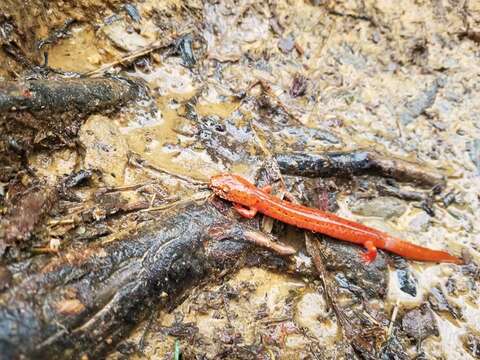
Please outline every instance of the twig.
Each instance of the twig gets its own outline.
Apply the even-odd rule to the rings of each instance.
[[[115,187],[110,187],[100,188],[99,191],[103,191],[107,193],[114,192],[127,191],[136,190],[141,187],[153,184],[155,182],[150,181],[149,182],[127,185]]]
[[[329,284],[327,283],[326,276],[326,269],[321,256],[321,250],[319,245],[312,240],[310,235],[305,233],[306,248],[308,253],[312,258],[314,264],[318,272],[325,294],[326,299],[328,304],[332,307],[343,326],[344,318],[341,313],[333,297],[331,296]]]
[[[136,162],[133,165],[140,167],[144,167],[157,172],[163,173],[181,180],[189,183],[196,186],[200,186],[207,189],[208,181],[201,180],[173,173],[167,170],[151,164],[145,160],[138,154],[131,152],[128,159]]]
[[[59,225],[68,225],[73,224],[75,223],[75,219],[61,219],[57,220],[53,219],[53,220],[48,221],[47,225],[50,227],[53,227]]]
[[[133,52],[113,62],[104,65],[97,69],[87,72],[82,75],[88,77],[96,75],[101,74],[107,70],[112,67],[148,54],[159,49],[164,48],[170,46],[174,42],[177,37],[181,36],[181,34],[174,34],[177,36],[171,35],[166,37],[161,40],[155,42],[139,50]]]
[[[393,310],[387,334],[388,339],[391,335],[396,318],[398,313],[399,305],[399,301],[397,298],[397,301]]]
[[[251,125],[252,131],[256,139],[258,144],[263,152],[264,152],[273,168],[273,169],[277,174],[278,179],[276,180],[280,182],[282,189],[282,193],[279,197],[284,198],[293,203],[299,204],[298,200],[287,190],[287,187],[282,175],[282,173],[278,164],[278,163],[269,150],[263,143],[259,137],[255,129],[257,127],[253,122]]]
[[[328,9],[328,14],[335,16],[353,18],[351,19],[366,21],[370,23],[374,26],[376,26],[376,24],[373,18],[367,15],[361,14],[346,13],[342,13],[336,10],[332,9]]]
[[[257,141],[258,144],[261,149],[270,161],[274,168],[273,170],[277,173],[278,177],[278,182],[279,180],[283,188],[284,189],[281,189],[286,191],[286,185],[281,174],[280,168],[279,168],[278,164],[269,150],[263,143],[263,142],[258,135],[256,129],[259,129],[258,128],[252,121],[251,126],[252,132]]]
[[[416,184],[428,187],[445,184],[445,177],[441,174],[436,172],[424,164],[418,164],[397,158],[388,158],[375,151],[369,150],[357,150],[349,152],[328,152],[315,154],[307,153],[295,153],[275,154],[275,158],[283,174],[293,175],[307,177],[324,177],[339,176],[350,177],[354,175],[372,174],[384,177],[392,178],[402,182],[412,182]]]
[[[228,306],[227,298],[225,289],[223,286],[222,289],[221,294],[223,309],[225,313],[229,327],[234,328],[230,314],[230,312]]]
[[[191,196],[173,202],[158,206],[139,210],[139,212],[148,212],[165,210],[175,206],[179,205],[193,201],[197,201],[201,200],[206,199],[210,196],[211,196],[211,192],[203,191],[205,192],[198,192],[194,194]]]
[[[252,83],[247,89],[247,91],[251,90],[254,86],[260,85],[262,89],[271,99],[275,101],[278,106],[290,117],[297,122],[303,126],[305,125],[295,116],[288,109],[272,90],[271,86],[264,80],[262,79],[258,79]]]
[[[157,311],[154,307],[151,312],[147,323],[142,333],[142,335],[138,343],[138,347],[140,352],[143,354],[144,348],[145,350],[146,340],[147,336],[152,326],[154,321],[157,318],[156,313],[157,315]]]
[[[283,316],[281,317],[275,318],[271,318],[263,319],[259,321],[261,324],[269,326],[270,325],[275,325],[282,322],[290,321],[292,320],[291,316]]]
[[[49,247],[38,247],[34,248],[31,248],[30,251],[31,253],[36,254],[57,254],[60,252],[56,249],[53,249]]]
[[[296,253],[296,250],[292,247],[275,242],[266,235],[260,232],[247,230],[245,233],[245,239],[254,243],[254,244],[271,250],[275,252],[280,255],[291,255]]]

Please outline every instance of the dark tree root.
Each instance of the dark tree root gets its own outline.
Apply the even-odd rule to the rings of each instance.
[[[85,355],[89,358],[99,358],[108,352],[140,322],[145,319],[151,308],[176,304],[184,292],[219,273],[226,274],[233,272],[244,264],[250,251],[252,242],[257,243],[258,239],[252,239],[252,230],[228,219],[208,201],[202,204],[191,203],[159,214],[154,227],[133,236],[104,245],[92,245],[64,253],[34,274],[23,268],[9,268],[16,280],[16,285],[0,294],[0,359],[69,359],[80,358]],[[270,254],[278,264],[281,259]]]
[[[320,154],[304,154],[300,153],[280,154],[276,154],[275,158],[278,163],[280,169],[283,174],[307,177],[330,177],[337,176],[350,177],[354,175],[377,175],[394,179],[403,182],[411,182],[418,185],[427,186],[443,185],[446,182],[443,176],[425,168],[424,166],[418,165],[404,160],[387,158],[374,151],[354,151],[352,152],[336,152]]]
[[[73,145],[79,130],[87,116],[96,112],[111,112],[129,101],[139,98],[145,94],[143,85],[135,81],[124,78],[87,78],[52,80],[10,81],[0,83],[0,181],[6,182],[21,170],[27,168],[26,161],[28,154],[36,148],[51,149]]]
[[[105,109],[136,98],[142,92],[139,84],[126,78],[117,78],[86,78],[55,80],[36,80],[21,82],[0,82],[0,112],[6,112],[29,111],[33,112],[44,111],[55,113],[61,113],[75,110],[84,113]]]
[[[36,147],[56,148],[67,145],[74,140],[85,118],[91,113],[99,111],[109,111],[129,101],[142,96],[144,88],[139,83],[122,78],[80,79],[50,80],[36,80],[21,82],[0,82],[0,182],[9,182],[23,170],[28,170],[27,156]],[[35,185],[28,190],[13,196],[9,193],[9,201],[6,205],[7,210],[4,218],[0,220],[0,257],[3,253],[6,245],[16,240],[23,240],[29,237],[34,227],[55,201],[58,191],[41,185]]]

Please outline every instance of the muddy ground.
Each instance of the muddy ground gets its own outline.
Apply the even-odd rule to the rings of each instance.
[[[361,272],[328,252],[349,253],[334,242],[322,250],[328,278],[340,310],[354,329],[367,328],[372,332],[360,331],[368,346],[352,344],[352,335],[331,304],[318,276],[298,268],[312,268],[312,260],[304,245],[304,234],[275,223],[273,232],[298,249],[288,272],[247,266],[232,274],[205,282],[174,301],[175,306],[152,311],[109,355],[110,359],[188,358],[295,359],[480,359],[480,274],[479,176],[480,170],[480,2],[474,1],[336,1],[144,1],[124,4],[118,1],[67,1],[45,8],[42,1],[20,9],[13,0],[0,4],[0,75],[3,80],[82,76],[91,78],[120,75],[143,84],[146,93],[111,112],[97,112],[74,119],[79,128],[58,140],[58,134],[47,134],[53,141],[27,137],[32,144],[6,160],[13,170],[0,183],[3,208],[8,208],[8,186],[16,172],[25,186],[54,187],[71,174],[85,172],[87,181],[39,217],[27,242],[2,249],[4,266],[12,272],[15,263],[33,255],[42,257],[43,266],[75,244],[109,244],[133,233],[144,222],[155,223],[155,211],[163,211],[161,206],[194,196],[204,180],[220,172],[235,172],[254,180],[274,155],[286,152],[317,153],[366,149],[418,163],[428,172],[444,175],[447,184],[439,187],[397,182],[367,176],[316,180],[285,176],[288,189],[302,200],[318,205],[323,200],[339,215],[370,225],[426,247],[444,249],[468,259],[468,266],[407,262],[385,255]]]

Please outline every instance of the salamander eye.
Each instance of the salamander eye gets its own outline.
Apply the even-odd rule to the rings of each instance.
[[[221,188],[222,191],[226,193],[230,192],[230,187],[227,185],[222,185]]]

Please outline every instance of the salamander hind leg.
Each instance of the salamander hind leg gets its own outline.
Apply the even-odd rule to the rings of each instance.
[[[367,264],[368,264],[374,261],[377,255],[377,249],[373,242],[371,241],[367,241],[364,243],[364,247],[365,247],[367,251],[362,254],[362,257]]]
[[[256,214],[257,213],[257,209],[253,208],[247,208],[240,204],[234,203],[233,205],[236,211],[242,216],[249,219],[253,218]]]

